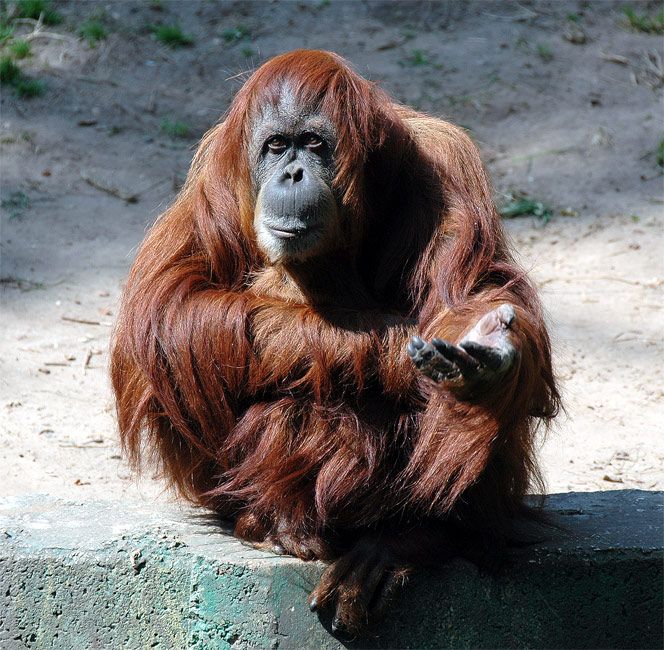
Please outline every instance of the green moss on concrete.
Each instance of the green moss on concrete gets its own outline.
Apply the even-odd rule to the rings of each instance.
[[[324,567],[321,563],[305,563],[255,550],[220,532],[215,522],[194,509],[126,503],[68,503],[42,496],[0,500],[0,649],[11,650],[26,648],[80,650],[95,648],[179,650],[252,649],[289,650],[357,648],[653,648],[662,646],[662,494],[628,492],[552,496],[548,506],[570,533],[556,534],[546,543],[518,552],[498,574],[487,575],[460,559],[425,575],[415,575],[402,592],[391,615],[376,628],[376,636],[353,644],[341,641],[329,634],[329,620],[311,614],[306,599]]]

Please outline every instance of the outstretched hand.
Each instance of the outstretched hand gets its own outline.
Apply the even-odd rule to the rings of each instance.
[[[472,390],[481,385],[489,384],[505,374],[514,366],[518,356],[517,350],[511,339],[511,333],[516,321],[516,315],[514,307],[508,304],[503,304],[482,317],[457,346],[443,339],[433,338],[429,343],[414,335],[407,347],[411,360],[422,373],[438,383],[447,383]]]

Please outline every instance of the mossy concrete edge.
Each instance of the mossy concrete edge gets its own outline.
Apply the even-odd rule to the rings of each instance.
[[[663,622],[662,529],[664,496],[661,492],[619,491],[551,495],[545,507],[565,531],[553,531],[546,542],[518,551],[496,575],[486,575],[465,561],[457,560],[434,571],[415,574],[400,595],[391,614],[374,629],[375,636],[364,640],[339,640],[329,633],[329,621],[308,612],[307,596],[325,566],[277,556],[249,547],[229,536],[209,513],[184,506],[125,502],[68,502],[41,495],[0,498],[0,648],[11,650],[22,648],[77,650],[104,649],[141,650],[148,647],[163,650],[267,649],[284,650],[363,648],[660,648],[664,634]]]

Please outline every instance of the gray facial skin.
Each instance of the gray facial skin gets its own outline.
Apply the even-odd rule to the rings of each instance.
[[[336,141],[333,126],[327,118],[319,113],[302,111],[289,89],[284,87],[277,107],[267,106],[254,121],[249,149],[252,180],[256,194],[254,225],[258,246],[272,263],[300,262],[327,251],[330,243],[338,240],[338,210],[333,188],[335,170],[334,153]]]

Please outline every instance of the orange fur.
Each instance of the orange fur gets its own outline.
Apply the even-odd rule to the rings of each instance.
[[[258,542],[274,539],[299,557],[335,558],[363,532],[452,521],[499,541],[505,537],[509,519],[522,512],[522,498],[536,475],[532,439],[538,422],[554,417],[559,399],[552,372],[550,346],[535,289],[510,256],[487,177],[474,145],[460,128],[393,103],[382,91],[356,74],[339,56],[323,52],[299,51],[275,58],[259,69],[239,92],[226,118],[203,137],[183,191],[147,235],[129,276],[112,346],[112,374],[122,441],[135,464],[151,453],[183,496],[236,519],[236,535]],[[263,105],[276,102],[279,90],[286,80],[303,106],[315,106],[331,119],[338,136],[336,190],[340,203],[344,255],[286,268],[269,266],[256,246],[252,230],[255,191],[250,182],[247,144],[252,119]],[[516,306],[519,326],[515,343],[520,351],[518,367],[493,392],[468,400],[422,377],[409,360],[405,347],[412,334],[458,341],[487,311],[506,301]],[[417,557],[417,546],[398,552]]]

